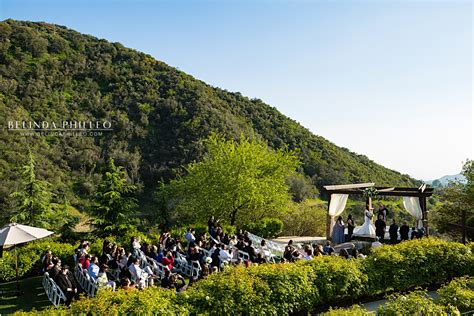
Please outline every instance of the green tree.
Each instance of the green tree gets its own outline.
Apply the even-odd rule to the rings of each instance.
[[[116,166],[113,159],[110,159],[98,188],[97,192],[94,197],[95,205],[91,208],[91,212],[94,217],[93,224],[101,235],[106,235],[110,233],[118,234],[124,231],[130,227],[131,221],[131,216],[137,208],[137,199],[133,196],[136,190],[136,186],[132,184],[128,183],[125,172],[121,166]]]
[[[228,221],[231,225],[244,224],[266,217],[273,216],[283,209],[291,198],[285,180],[295,173],[300,163],[294,153],[283,150],[276,151],[269,148],[265,143],[241,136],[240,141],[226,140],[222,137],[217,135],[212,135],[207,140],[207,153],[201,162],[191,162],[185,169],[188,174],[171,181],[158,192],[158,199],[166,202],[167,207],[178,219],[197,220],[203,220],[212,215],[218,218]]]
[[[13,214],[10,218],[10,221],[35,226],[46,227],[49,225],[45,220],[47,216],[51,211],[51,203],[50,205],[52,194],[48,189],[49,183],[45,181],[38,179],[36,175],[36,163],[33,154],[29,150],[27,163],[22,167],[21,178],[21,189],[10,194],[17,206]]]
[[[435,210],[433,214],[433,220],[438,232],[449,235],[451,238],[460,239],[462,235],[463,226],[467,226],[470,221],[470,217],[474,216],[474,161],[468,159],[463,166],[462,174],[467,178],[466,184],[459,181],[450,182],[449,185],[441,190],[440,197],[441,202]],[[470,236],[472,240],[472,234],[469,234]],[[470,230],[465,232],[470,233]]]
[[[286,181],[293,199],[293,201],[298,202],[302,202],[309,198],[315,198],[319,193],[316,187],[313,183],[310,177],[304,175],[299,173],[298,173],[290,177],[288,177]]]

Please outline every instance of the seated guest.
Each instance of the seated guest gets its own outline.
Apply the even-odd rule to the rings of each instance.
[[[323,246],[319,244],[313,244],[313,257],[319,256],[323,256],[324,255]]]
[[[295,259],[299,257],[299,255],[296,249],[293,245],[293,240],[289,240],[288,244],[285,247],[283,256],[288,262],[292,262],[296,260]]]
[[[131,278],[135,284],[137,284],[140,289],[142,289],[146,287],[146,283],[148,276],[148,274],[141,269],[140,265],[140,261],[139,259],[132,256],[132,263],[128,268],[130,272],[131,276]]]
[[[108,266],[104,264],[102,264],[99,271],[97,280],[98,288],[111,288],[114,292],[116,286],[115,282],[111,281],[108,280],[107,273]]]
[[[174,262],[174,258],[171,252],[169,251],[168,250],[163,258],[162,257],[161,264],[168,267],[170,271],[171,270],[172,270]]]
[[[252,242],[249,240],[243,250],[244,252],[248,253],[249,257],[249,260],[252,262],[254,262],[256,257],[256,253],[255,249],[252,245]]]
[[[55,265],[49,270],[49,277],[54,280],[55,280],[55,278],[60,272],[61,274],[61,261],[59,258],[55,257],[52,259],[52,263]]]
[[[350,259],[348,258],[350,257],[348,251],[344,248],[340,250],[339,255],[340,256],[346,259]]]
[[[56,277],[56,283],[58,286],[62,291],[66,297],[66,301],[65,302],[66,306],[70,306],[71,303],[77,291],[75,284],[69,273],[69,267],[66,265],[64,265],[61,270],[61,274],[60,272]]]
[[[267,263],[267,261],[263,254],[261,253],[263,252],[259,252],[256,257],[255,262],[255,263],[259,264],[263,264]]]
[[[98,259],[95,255],[93,258],[92,256],[91,262],[87,270],[90,277],[91,276],[94,280],[97,279],[100,268],[98,264]]]
[[[54,265],[52,261],[53,257],[52,253],[49,249],[44,255],[42,259],[43,268],[43,272],[48,272]]]
[[[211,266],[212,268],[216,267],[219,271],[221,263],[219,258],[220,252],[220,246],[218,246],[211,255],[212,263],[211,261]]]
[[[121,289],[125,290],[129,290],[136,289],[136,285],[132,283],[128,277],[123,277],[121,281]]]
[[[159,254],[158,247],[154,245],[151,246],[150,258],[151,258],[158,262],[161,262],[162,257],[161,259],[159,256]]]
[[[331,255],[335,251],[333,247],[332,246],[330,241],[327,241],[325,246],[323,247],[323,251],[325,255]]]
[[[305,256],[304,254],[303,259],[307,260],[311,260],[313,257],[313,252],[310,246],[308,245],[306,245],[305,248]]]
[[[188,245],[193,242],[195,242],[196,238],[194,237],[195,233],[194,229],[191,228],[190,227],[185,235],[185,238],[187,242]]]
[[[173,289],[177,291],[178,292],[180,292],[186,288],[186,284],[185,280],[181,275],[177,274],[172,274],[168,269],[165,273],[165,277],[161,280],[161,287],[167,289]]]
[[[119,248],[117,257],[118,265],[120,269],[123,269],[128,266],[127,265],[128,259],[131,254],[129,252],[128,254],[126,253],[124,248]]]
[[[89,254],[85,254],[79,261],[81,264],[83,268],[87,270],[89,268],[91,260],[91,256]]]
[[[164,277],[161,279],[160,284],[162,288],[169,289],[171,285],[171,279],[170,281],[171,271],[169,269],[165,269]]]
[[[230,262],[232,258],[231,254],[228,252],[226,248],[228,248],[223,244],[222,243],[221,248],[219,254],[219,258],[222,263],[226,262]]]

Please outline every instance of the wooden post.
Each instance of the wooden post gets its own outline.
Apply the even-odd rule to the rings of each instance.
[[[327,240],[330,240],[331,238],[331,228],[332,230],[331,223],[331,216],[329,215],[329,211],[331,200],[331,194],[329,194],[328,199],[328,208],[327,219],[326,232],[326,236]]]
[[[420,204],[422,211],[422,221],[424,229],[425,236],[428,237],[429,235],[428,213],[427,210],[426,195],[425,197],[424,195],[419,197]]]

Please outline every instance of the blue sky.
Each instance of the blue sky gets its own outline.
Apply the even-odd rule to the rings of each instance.
[[[213,85],[263,100],[319,135],[388,167],[421,179],[430,179],[460,172],[462,161],[473,157],[472,58],[472,25],[473,7],[470,1],[382,0],[378,1],[178,1],[94,1],[0,0],[0,19],[9,18],[56,23],[148,53],[161,60]]]

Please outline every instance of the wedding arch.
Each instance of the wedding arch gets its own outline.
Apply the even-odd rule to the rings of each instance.
[[[433,194],[433,188],[429,188],[424,184],[417,188],[393,187],[376,187],[374,183],[362,183],[358,184],[334,185],[323,186],[328,195],[328,208],[327,223],[326,238],[330,239],[335,219],[338,216],[344,211],[347,201],[349,195],[353,195],[366,196],[366,202],[371,208],[373,195],[382,196],[394,196],[403,197],[403,203],[406,209],[424,228],[425,234],[429,236],[428,213],[425,199]]]

